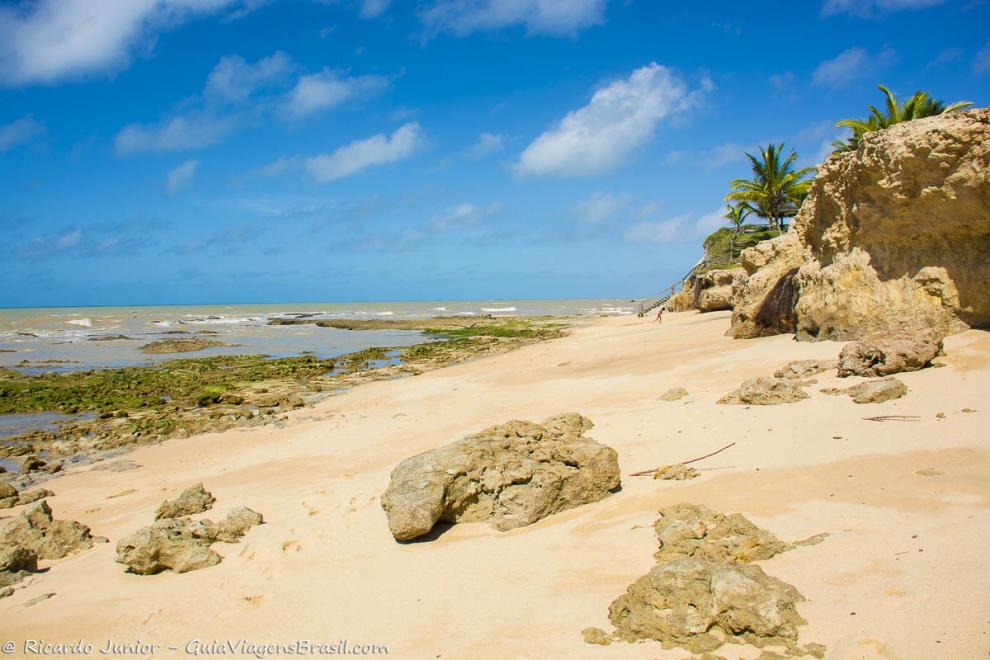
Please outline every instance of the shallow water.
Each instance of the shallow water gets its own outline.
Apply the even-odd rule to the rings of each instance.
[[[425,337],[419,331],[393,330],[348,331],[309,325],[267,326],[270,318],[410,319],[447,315],[480,316],[487,314],[506,317],[525,315],[625,315],[634,313],[635,304],[625,300],[569,300],[507,301],[431,301],[388,303],[322,303],[294,304],[0,309],[0,366],[28,373],[142,365],[184,357],[205,357],[228,354],[266,354],[275,357],[297,356],[306,350],[323,359],[371,347],[406,346],[422,342]],[[194,336],[203,330],[211,333],[207,337],[240,346],[214,347],[189,353],[146,355],[137,348],[154,340]],[[127,338],[102,341],[98,339],[119,334]],[[47,360],[66,360],[70,362],[43,364]]]
[[[74,415],[46,412],[38,413],[10,414],[0,415],[0,443],[4,438],[35,430],[51,430],[57,428],[58,422],[74,420],[74,421],[91,419],[95,419],[95,414],[89,413]]]

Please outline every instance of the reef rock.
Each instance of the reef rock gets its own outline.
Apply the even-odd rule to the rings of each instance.
[[[55,494],[46,489],[40,489],[26,493],[19,493],[14,486],[3,481],[0,485],[0,509],[9,508],[20,505],[29,504],[53,495]]]
[[[801,382],[785,378],[767,377],[761,377],[744,381],[739,388],[719,399],[717,403],[721,404],[752,405],[775,405],[796,402],[810,397],[802,386]]]
[[[130,571],[142,575],[156,574],[166,570],[182,573],[215,565],[221,561],[221,557],[209,546],[218,541],[236,543],[251,526],[264,523],[260,513],[241,507],[230,512],[225,520],[218,523],[208,520],[194,521],[187,518],[170,518],[162,519],[122,540],[117,545],[117,562],[127,565]]]
[[[27,506],[18,517],[6,520],[0,528],[0,547],[13,546],[22,547],[34,553],[38,559],[59,559],[90,548],[96,542],[107,542],[103,537],[92,537],[90,527],[76,521],[54,519],[50,508],[45,500]]]
[[[798,379],[805,379],[820,373],[832,370],[837,368],[838,364],[836,360],[800,360],[789,362],[782,367],[776,370],[774,374],[775,378]]]
[[[174,500],[165,500],[158,508],[155,515],[156,520],[167,518],[177,518],[203,512],[212,508],[215,499],[211,493],[206,490],[201,482],[186,489]]]
[[[909,334],[876,337],[848,344],[840,352],[838,368],[838,376],[845,377],[853,375],[862,376],[884,376],[897,373],[919,370],[930,365],[932,360],[942,353],[942,341],[940,336],[931,331],[922,331]]]
[[[867,381],[851,387],[842,389],[830,388],[822,390],[825,394],[846,394],[852,397],[853,401],[860,404],[879,403],[898,398],[907,394],[909,388],[902,382],[895,378],[885,378],[883,379]]]
[[[829,158],[819,169],[815,182],[794,223],[794,229],[812,259],[799,272],[800,299],[797,308],[799,337],[817,339],[856,339],[876,334],[931,327],[943,336],[970,326],[990,326],[990,140],[990,107],[895,124],[889,129],[866,134],[857,150]]]
[[[659,544],[659,549],[655,556],[658,561],[666,562],[687,558],[697,558],[716,562],[743,563],[768,559],[780,553],[790,550],[793,546],[780,540],[769,532],[758,527],[740,514],[721,514],[701,505],[687,504],[678,504],[662,508],[654,526]]]
[[[389,485],[381,499],[392,535],[399,541],[407,541],[428,533],[438,521],[452,523],[486,521],[501,531],[528,525],[548,515],[604,498],[621,483],[617,455],[614,450],[582,435],[594,425],[580,414],[570,413],[549,418],[540,424],[515,420],[489,428],[467,438],[404,460],[392,472]]]
[[[682,387],[677,387],[666,390],[659,398],[659,400],[668,402],[677,401],[689,395],[688,391]]]
[[[700,473],[695,469],[683,464],[674,464],[662,466],[655,471],[653,477],[656,480],[689,480],[700,476]]]
[[[733,288],[733,312],[730,330],[726,333],[735,338],[751,338],[793,332],[796,325],[795,307],[797,303],[796,275],[804,260],[804,253],[796,235],[792,232],[758,244],[742,251],[741,262],[749,276],[744,280],[740,279]]]
[[[733,638],[739,638],[755,646],[782,645],[795,648],[798,638],[798,626],[807,622],[797,613],[796,604],[804,599],[794,587],[768,575],[758,566],[750,564],[735,565],[688,558],[658,565],[631,585],[609,608],[609,617],[615,628],[614,637],[624,641],[659,640],[666,646],[678,646],[694,652],[712,651]]]

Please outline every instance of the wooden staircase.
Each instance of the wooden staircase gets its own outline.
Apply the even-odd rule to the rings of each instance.
[[[640,302],[637,314],[639,317],[643,317],[652,310],[666,304],[669,299],[677,292],[678,288],[683,286],[684,282],[694,276],[697,271],[704,266],[704,259],[702,258],[677,282],[666,288],[657,294]]]

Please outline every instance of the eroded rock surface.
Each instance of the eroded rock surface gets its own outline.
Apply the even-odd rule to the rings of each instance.
[[[740,387],[721,398],[717,403],[722,404],[751,405],[775,405],[796,402],[810,397],[802,386],[802,382],[786,378],[766,377],[762,377],[744,381]]]
[[[785,543],[769,532],[758,527],[740,514],[721,514],[701,505],[687,504],[678,504],[661,509],[654,527],[659,543],[659,549],[655,556],[658,561],[664,562],[690,557],[713,561],[741,563],[767,559],[793,548],[791,544]]]
[[[11,484],[6,482],[0,482],[0,509],[10,508],[20,505],[29,504],[48,497],[54,496],[54,493],[46,489],[39,489],[28,492],[18,492],[16,488]]]
[[[55,520],[45,499],[27,506],[17,517],[2,521],[0,528],[0,547],[9,546],[18,546],[33,551],[39,559],[59,559],[90,548],[96,542],[105,542],[106,538],[92,537],[90,528],[80,522],[68,520]]]
[[[917,332],[915,333],[876,337],[847,344],[839,354],[838,375],[844,377],[855,375],[860,376],[885,376],[898,373],[918,370],[931,365],[932,360],[942,353],[942,341],[940,336],[932,332]]]
[[[653,476],[654,480],[691,480],[701,475],[698,471],[686,465],[680,464],[674,464],[670,465],[662,466],[656,470]]]
[[[693,309],[697,309],[702,312],[729,310],[733,307],[733,287],[738,285],[747,278],[746,272],[741,268],[731,269],[713,269],[697,275],[686,281],[681,291],[673,296],[665,305],[666,309],[673,311],[683,311]]]
[[[797,301],[796,275],[805,258],[802,247],[795,234],[791,232],[743,250],[741,260],[749,278],[738,280],[733,289],[733,311],[730,330],[726,333],[735,338],[751,338],[793,332],[796,326],[795,308]]]
[[[895,378],[885,378],[883,379],[867,381],[848,388],[828,388],[821,391],[828,394],[846,394],[852,398],[854,402],[859,404],[880,403],[907,395],[908,387],[902,382]]]
[[[392,472],[389,485],[381,499],[393,537],[402,542],[427,534],[437,522],[487,522],[500,531],[527,525],[554,513],[602,499],[621,483],[617,455],[614,450],[583,435],[594,424],[575,412],[549,418],[540,424],[515,420],[489,428],[467,438],[404,460]]]
[[[117,545],[117,562],[127,565],[130,571],[142,575],[156,574],[166,570],[182,573],[215,565],[221,561],[221,557],[210,546],[217,541],[237,543],[251,526],[264,523],[260,513],[241,507],[230,512],[226,518],[218,523],[208,520],[194,521],[188,518],[171,518],[161,519],[123,539]]]
[[[211,493],[206,490],[201,482],[184,490],[176,499],[164,501],[158,508],[155,515],[156,520],[167,518],[177,518],[203,512],[211,509],[215,499]]]
[[[689,394],[685,388],[681,387],[676,387],[668,390],[659,397],[659,400],[668,402],[680,400]]]
[[[805,379],[818,374],[838,368],[838,362],[835,360],[813,360],[803,360],[791,361],[775,371],[774,376],[778,378],[795,379]]]

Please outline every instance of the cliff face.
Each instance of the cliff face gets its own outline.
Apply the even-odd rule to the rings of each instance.
[[[702,312],[706,312],[732,309],[733,299],[733,287],[746,279],[746,273],[741,267],[732,269],[712,270],[696,276],[685,282],[682,291],[674,295],[666,304],[666,309],[673,311],[683,311],[696,309]]]
[[[990,107],[898,124],[886,130],[867,134],[856,151],[831,157],[820,168],[811,192],[794,221],[795,246],[768,256],[744,254],[743,263],[759,264],[738,300],[730,333],[738,337],[794,331],[803,339],[855,339],[878,333],[930,328],[944,334],[972,327],[990,327]],[[801,267],[791,275],[796,300],[790,318],[766,315],[762,323],[741,311],[766,308],[767,296],[796,262]],[[761,289],[753,290],[754,282],[766,281]]]

